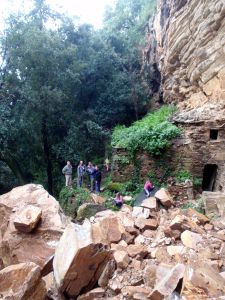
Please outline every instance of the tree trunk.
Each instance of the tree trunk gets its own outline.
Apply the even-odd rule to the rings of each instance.
[[[132,99],[134,107],[135,115],[136,120],[138,120],[139,117],[138,112],[138,97],[135,89],[133,86],[132,93]]]
[[[8,155],[0,156],[0,160],[4,161],[12,171],[18,180],[19,184],[22,185],[23,185],[29,182],[28,178],[27,177],[22,170],[18,162],[11,154],[6,154]]]
[[[47,166],[46,170],[47,172],[47,178],[48,192],[51,194],[53,194],[53,182],[52,169],[52,165],[50,155],[50,148],[48,140],[48,134],[46,124],[46,118],[43,118],[42,123],[42,137],[44,153],[44,156],[46,160]]]

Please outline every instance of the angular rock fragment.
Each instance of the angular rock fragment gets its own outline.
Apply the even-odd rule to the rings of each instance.
[[[170,208],[173,204],[173,200],[171,196],[168,191],[164,188],[162,188],[155,193],[155,198],[159,200],[163,206],[167,207],[165,208]]]
[[[221,192],[212,192],[204,191],[202,194],[202,198],[203,198],[206,215],[209,217],[220,216],[222,217],[225,216],[225,194]]]
[[[149,295],[148,298],[152,300],[159,300],[164,299],[172,294],[172,293],[176,288],[179,282],[183,278],[185,270],[185,266],[182,264],[178,264],[167,273],[156,285],[153,290]]]
[[[105,202],[105,198],[103,198],[103,197],[93,193],[91,193],[91,197],[94,203],[97,204],[103,204]]]
[[[133,242],[135,238],[135,236],[127,232],[126,232],[122,234],[122,241],[120,242],[124,241],[128,244],[134,243]]]
[[[140,207],[134,206],[136,207],[133,207],[132,217],[135,218],[140,217],[147,218],[145,219],[149,218],[150,214],[150,210],[148,208]]]
[[[106,287],[108,283],[109,280],[111,279],[116,268],[116,263],[114,259],[110,259],[103,270],[102,274],[101,274],[99,279],[98,281],[98,285],[101,287]]]
[[[146,299],[148,295],[151,291],[152,290],[148,287],[138,286],[127,286],[123,288],[121,292],[125,298],[126,299]]]
[[[141,206],[149,209],[152,211],[156,211],[158,209],[158,205],[157,201],[155,197],[150,197],[148,198],[143,200]]]
[[[57,243],[64,230],[67,219],[62,213],[59,204],[41,185],[31,184],[17,187],[8,193],[0,196],[0,256],[3,260],[4,266],[26,262],[33,262],[43,268],[50,257],[54,254]],[[38,227],[30,234],[24,233],[16,230],[14,225],[15,215],[20,214],[21,211],[26,210],[30,205],[41,209],[42,213],[41,220],[38,224]]]
[[[184,278],[182,296],[187,297],[188,300],[196,298],[201,299],[219,299],[219,296],[225,295],[225,279],[211,266],[207,262],[203,261],[190,261],[190,264],[187,266]]]
[[[82,295],[77,298],[79,300],[92,300],[100,298],[103,298],[105,293],[105,290],[103,288],[99,287],[97,288],[96,288],[92,290],[87,293]]]
[[[126,226],[125,228],[127,232],[135,236],[136,236],[140,233],[138,229],[135,228],[130,226]]]
[[[170,226],[170,228],[173,230],[180,230],[181,232],[182,228],[183,223],[184,225],[185,219],[186,219],[184,215],[178,215],[171,221]]]
[[[185,246],[189,248],[196,249],[200,248],[198,247],[199,245],[203,240],[202,236],[199,234],[186,230],[181,235],[181,240],[184,245]]]
[[[208,218],[204,215],[191,208],[188,208],[187,212],[187,216],[193,219],[197,219],[200,224],[203,225],[206,223],[208,223],[210,221],[209,218]]]
[[[41,208],[38,207],[33,205],[29,205],[27,206],[15,216],[14,223],[15,228],[19,231],[27,233],[31,232],[37,225],[41,218],[42,212]]]
[[[118,267],[122,269],[125,269],[128,265],[130,261],[130,259],[126,251],[115,251],[113,255]]]
[[[155,219],[146,219],[142,217],[138,217],[135,221],[135,226],[142,230],[148,230],[148,229],[152,230],[156,230],[158,226],[158,221]]]
[[[108,244],[121,241],[122,235],[125,231],[125,229],[120,219],[116,216],[109,216],[111,217],[106,217],[99,220],[97,223],[93,224],[92,228],[92,232],[94,240],[108,245]]]
[[[41,279],[41,274],[40,269],[35,263],[29,262],[31,263],[22,263],[14,265],[9,266],[5,268],[0,271],[0,299],[4,299],[39,300],[44,300],[47,292],[44,280]]]
[[[54,275],[57,286],[62,293],[71,297],[75,297],[79,295],[81,290],[84,292],[91,290],[97,282],[104,268],[110,257],[110,252],[107,247],[98,241],[96,242],[92,234],[92,227],[89,221],[86,220],[83,225],[69,224],[65,230],[56,249],[53,263]]]
[[[148,251],[146,246],[145,245],[141,245],[135,244],[137,245],[129,245],[126,250],[128,254],[130,257],[134,257],[138,255],[141,257],[145,257],[147,255]]]
[[[125,228],[128,227],[134,227],[134,220],[131,215],[131,212],[127,213],[123,211],[119,211],[117,214],[117,216],[121,221],[123,225]]]
[[[172,246],[167,246],[167,251],[170,256],[176,256],[174,255],[185,253],[185,249],[187,249],[183,246],[176,246],[170,245]]]

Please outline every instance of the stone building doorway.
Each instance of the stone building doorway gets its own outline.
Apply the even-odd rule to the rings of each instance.
[[[205,191],[213,191],[216,180],[218,166],[215,164],[206,164],[204,167],[203,173],[202,190]]]

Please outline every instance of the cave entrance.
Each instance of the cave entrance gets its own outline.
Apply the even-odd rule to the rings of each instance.
[[[213,191],[216,180],[218,166],[215,164],[208,164],[204,166],[203,174],[202,189],[204,191]]]

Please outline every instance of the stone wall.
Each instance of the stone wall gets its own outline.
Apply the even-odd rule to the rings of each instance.
[[[222,106],[218,104],[209,106],[208,104],[198,109],[194,109],[187,112],[180,112],[173,116],[173,122],[177,124],[182,129],[182,133],[180,137],[172,141],[171,147],[162,157],[155,158],[145,152],[140,152],[137,156],[134,162],[129,161],[128,155],[125,150],[117,149],[114,162],[113,180],[122,182],[130,180],[137,171],[142,181],[144,181],[151,174],[162,183],[166,183],[166,179],[170,174],[174,174],[179,170],[188,170],[194,177],[203,178],[203,172],[206,165],[217,165],[217,173],[213,190],[219,191],[225,191],[224,183],[225,181],[225,116],[225,112]],[[217,130],[218,134],[217,139],[210,138],[210,130]],[[125,164],[120,162],[126,162]]]

